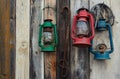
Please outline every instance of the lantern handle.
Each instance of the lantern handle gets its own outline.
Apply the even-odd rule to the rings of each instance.
[[[89,15],[91,21],[90,25],[92,32],[92,37],[91,35],[90,39],[93,39],[95,34],[94,23],[94,19],[92,15],[92,14],[89,13],[88,15]]]
[[[58,38],[57,34],[58,36],[56,29],[57,31],[56,26],[56,24],[53,24],[54,28],[54,32],[55,36],[54,34],[55,42],[55,47],[58,43]]]
[[[38,41],[39,39],[38,43],[39,41],[39,46],[42,47],[43,47],[41,40],[42,38],[42,27],[44,26],[40,25],[39,30],[39,36]],[[41,32],[41,33],[40,34],[40,32]]]
[[[114,51],[114,47],[113,43],[112,34],[111,25],[108,23],[106,23],[106,25],[108,28],[109,34],[110,44],[111,50],[108,51],[108,53],[112,53]]]
[[[98,51],[93,50],[93,41],[92,39],[91,44],[92,44],[89,49],[89,51],[93,54],[94,54]]]
[[[106,23],[107,28],[108,27],[109,34],[110,44],[110,48],[112,48],[108,51],[105,51],[105,52],[110,54],[111,53],[114,51],[113,41],[112,37],[112,33],[111,26],[109,23]],[[93,49],[92,45],[89,50],[90,50],[90,52],[94,54],[98,52],[99,51],[93,50]],[[93,44],[93,40],[90,42]]]
[[[75,29],[77,17],[77,14],[75,17],[74,15],[72,27],[72,31],[71,36],[73,40],[76,39],[75,34]]]

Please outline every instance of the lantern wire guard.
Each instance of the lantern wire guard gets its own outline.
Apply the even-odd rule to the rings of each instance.
[[[107,23],[110,23],[111,25],[111,27],[114,23],[114,18],[115,18],[112,11],[108,6],[103,3],[100,3],[94,6],[93,7],[91,10],[91,11],[94,15],[95,21],[95,28],[97,25],[97,23],[100,18],[105,19]]]

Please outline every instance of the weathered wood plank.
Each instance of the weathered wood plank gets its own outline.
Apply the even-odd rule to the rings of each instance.
[[[10,35],[11,33],[10,38],[10,42],[11,46],[10,55],[11,59],[10,57],[11,61],[10,59],[11,71],[11,79],[15,79],[15,54],[16,50],[15,52],[16,47],[16,43],[15,38],[16,40],[15,36],[16,38],[16,1],[14,0],[10,0]]]
[[[44,66],[45,64],[44,68],[45,66],[45,71],[44,78],[47,79],[56,79],[56,53],[52,52],[50,53],[46,53],[44,57],[46,59],[44,59],[45,61]]]
[[[10,79],[10,18],[9,20],[10,14],[10,0],[0,0],[0,79]]]
[[[44,79],[44,57],[43,59],[44,55],[41,51],[40,53],[40,47],[38,45],[39,27],[40,24],[43,20],[43,8],[44,0],[31,0],[31,25],[30,32],[31,30],[30,35],[31,51],[30,66],[30,79]]]
[[[89,59],[89,55],[88,48],[84,48],[80,47],[82,48],[72,47],[71,56],[71,79],[89,79],[90,78],[89,74],[91,74],[89,72],[90,68]],[[78,9],[83,7],[88,9],[89,7],[89,0],[70,0],[71,2],[71,11],[72,9],[71,14],[71,21],[72,19],[71,24],[73,20],[73,16],[76,15],[76,12]]]
[[[91,55],[90,63],[91,67],[91,72],[90,79],[120,79],[120,75],[118,74],[120,74],[119,69],[120,71],[120,64],[119,60],[120,56],[119,51],[120,51],[119,47],[120,49],[120,38],[118,38],[120,33],[119,28],[120,24],[119,20],[120,22],[120,14],[119,16],[120,10],[119,11],[120,4],[119,6],[120,1],[118,0],[115,1],[111,0],[90,0],[90,7],[91,7],[99,3],[103,3],[104,2],[106,4],[112,9],[115,16],[115,22],[113,26],[112,27],[113,35],[114,49],[115,49],[113,53],[109,56],[111,56],[111,59],[109,60],[100,61],[96,60],[93,59],[93,55]],[[103,42],[107,44],[109,47],[109,40],[107,32],[108,31],[104,32],[103,32],[101,36],[101,34],[96,32],[95,38],[94,41],[94,45],[95,43],[94,47],[101,42]]]
[[[29,56],[30,50],[29,52],[30,48],[29,50],[30,44],[30,0],[16,0],[16,74],[15,79],[29,79]]]
[[[44,63],[45,71],[44,69],[45,74],[44,72],[44,78],[47,79],[56,79],[56,52],[49,52],[51,53],[47,52],[49,53],[45,52],[44,53]],[[56,21],[56,10],[55,12],[56,8],[56,0],[44,0],[45,3],[44,8],[44,19],[51,19],[54,21],[52,21],[55,25]]]
[[[59,41],[58,39],[57,55],[57,79],[71,79],[71,76],[70,69],[71,71],[70,67],[71,69],[70,64],[70,58],[71,46],[71,42],[70,38],[71,40],[71,34],[70,36],[71,31],[70,28],[71,30],[70,21],[70,0],[63,0],[65,1],[61,0],[57,0],[57,25],[58,37]]]

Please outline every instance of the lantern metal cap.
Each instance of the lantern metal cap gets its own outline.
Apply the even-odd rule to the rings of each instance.
[[[53,27],[54,24],[50,21],[52,21],[52,19],[45,19],[43,25],[43,27]]]
[[[77,14],[82,10],[87,10],[85,11],[89,12],[89,10],[85,8],[81,8],[77,10]]]
[[[98,31],[103,31],[107,29],[106,22],[106,20],[104,19],[99,19],[98,24],[96,28]]]
[[[45,19],[44,22],[50,21],[49,22],[54,21],[51,19]]]

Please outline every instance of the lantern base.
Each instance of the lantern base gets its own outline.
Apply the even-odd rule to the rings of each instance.
[[[94,53],[94,59],[101,60],[110,59],[109,53],[103,53],[103,54],[98,52],[99,53],[95,52],[97,53]]]
[[[41,51],[44,52],[55,52],[55,47],[53,46],[43,46],[45,47],[41,47]]]
[[[73,43],[73,46],[80,47],[89,47],[91,45],[91,41],[90,38],[88,38],[82,37],[84,38],[76,38]]]

